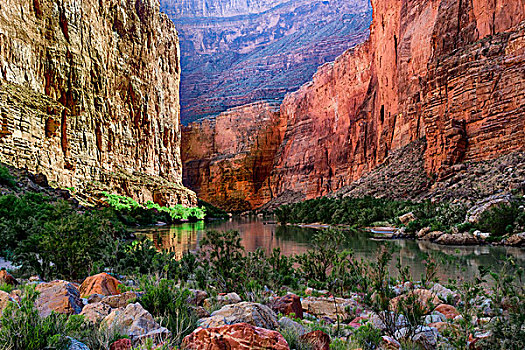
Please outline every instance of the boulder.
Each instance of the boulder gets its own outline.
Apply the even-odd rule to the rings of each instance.
[[[224,295],[218,295],[215,299],[211,298],[208,298],[203,301],[203,306],[208,309],[210,309],[213,305],[215,301],[218,305],[224,306],[225,305],[235,304],[241,302],[242,300],[238,294],[233,292],[232,293],[228,293]]]
[[[102,301],[102,298],[103,300],[105,296],[100,294],[91,294],[87,299],[88,304],[95,303]]]
[[[7,293],[3,291],[0,290],[0,316],[1,316],[3,311],[8,305],[12,300],[11,296]]]
[[[131,291],[127,291],[127,292],[121,294],[113,295],[105,297],[101,300],[101,302],[108,305],[112,308],[124,308],[131,302],[137,299],[137,295],[136,293]]]
[[[198,328],[189,335],[184,338],[182,348],[185,349],[202,350],[200,349],[215,350],[231,349],[242,350],[256,349],[279,350],[289,350],[289,346],[283,336],[278,332],[258,327],[245,323],[239,323],[231,325],[224,325],[219,327],[203,328]]]
[[[501,244],[510,246],[519,247],[524,247],[525,245],[525,231],[521,233],[515,234],[501,241]]]
[[[90,350],[88,346],[81,342],[77,340],[70,337],[68,337],[70,341],[70,346],[69,344],[68,350]]]
[[[397,297],[393,298],[390,302],[390,309],[394,311],[398,308],[400,301],[410,298],[414,297],[416,301],[424,311],[428,312],[434,308],[441,303],[440,299],[433,293],[429,290],[423,289],[416,289]],[[406,307],[410,307],[412,305],[406,305]]]
[[[431,228],[429,227],[425,227],[423,228],[417,232],[416,237],[419,239],[424,239],[424,238],[427,234],[431,232]]]
[[[119,287],[120,283],[115,277],[111,276],[106,273],[101,273],[96,275],[92,276],[86,278],[80,287],[80,292],[83,297],[87,297],[93,294],[100,294],[106,296],[115,295],[120,294]]]
[[[457,315],[458,317],[459,313],[455,307],[451,305],[446,304],[442,304],[438,306],[437,306],[434,311],[436,311],[444,315],[446,319],[451,320],[453,320]]]
[[[359,316],[355,318],[347,325],[353,328],[360,328],[364,323],[368,321],[368,317],[363,317]]]
[[[429,324],[427,325],[430,327],[436,328],[439,333],[443,333],[445,330],[453,328],[457,328],[457,325],[452,323],[446,322],[438,322]]]
[[[440,322],[445,322],[447,318],[441,313],[439,312],[432,312],[434,313],[425,316],[425,324],[429,325],[428,324]]]
[[[89,304],[85,306],[80,314],[84,316],[88,320],[93,323],[97,323],[100,322],[107,316],[111,313],[112,309],[109,305],[99,302],[95,303]]]
[[[132,343],[130,339],[121,339],[112,343],[109,349],[110,350],[131,350],[132,348]]]
[[[466,220],[471,223],[478,223],[484,213],[489,210],[497,206],[510,204],[512,201],[512,196],[507,194],[498,194],[486,198],[477,202],[476,204],[467,211]]]
[[[404,225],[408,225],[407,224],[416,220],[417,220],[417,218],[413,212],[410,212],[403,215],[398,218],[400,222]]]
[[[346,311],[347,307],[356,307],[358,306],[357,302],[352,299],[335,298],[325,297],[306,297],[302,301],[303,312],[306,312],[318,318],[326,317],[330,319],[336,321],[338,318],[342,321],[350,318],[350,315]]]
[[[229,325],[237,323],[247,323],[254,326],[273,330],[278,327],[277,315],[268,306],[256,303],[248,302],[242,302],[235,304],[227,305],[212,313],[210,317],[199,320],[199,325],[203,328],[215,328],[225,325]]]
[[[425,240],[434,241],[441,237],[444,233],[445,232],[439,231],[432,231],[428,233],[420,240]]]
[[[4,269],[0,270],[0,284],[6,284],[10,285],[15,286],[19,284],[17,280],[9,273],[5,270]]]
[[[435,243],[446,245],[475,245],[481,242],[474,235],[464,232],[466,233],[452,234],[444,234],[435,240]]]
[[[151,338],[155,342],[166,338],[170,336],[170,331],[157,323],[149,312],[142,307],[138,302],[133,304],[128,304],[126,308],[116,309],[103,319],[102,326],[108,327],[108,330],[115,330],[122,334],[129,336],[131,340],[134,344],[140,343],[142,339]]]
[[[310,346],[310,350],[330,350],[330,345],[331,341],[329,335],[320,330],[316,330],[305,334],[300,336],[300,341]]]
[[[206,291],[190,289],[191,295],[188,299],[188,304],[194,305],[197,306],[202,306],[204,301],[208,296],[208,294]]]
[[[381,340],[381,349],[388,350],[397,350],[401,348],[401,344],[396,340],[393,338],[389,336],[383,336]]]
[[[276,312],[281,314],[286,315],[294,314],[296,318],[303,319],[303,311],[300,297],[296,295],[292,294],[288,294],[282,297],[276,298],[271,304],[271,308]]]
[[[58,280],[46,283],[41,283],[36,286],[36,291],[38,291],[39,295],[35,303],[35,305],[38,310],[41,317],[48,317],[53,311],[57,313],[72,315],[73,314],[78,314],[82,311],[83,305],[79,291],[74,285],[66,281]]]
[[[438,283],[435,283],[430,290],[432,294],[436,295],[439,299],[443,301],[454,300],[458,298],[458,295],[451,290],[445,287]]]
[[[473,232],[473,236],[477,238],[478,240],[483,241],[487,240],[490,236],[491,234],[486,232],[482,232],[478,230],[477,230]]]
[[[192,312],[199,318],[205,318],[210,317],[210,313],[203,307],[202,306],[198,306],[190,305],[189,307]]]
[[[279,329],[281,330],[285,330],[294,333],[298,335],[302,335],[306,333],[305,327],[300,324],[300,323],[296,322],[291,319],[287,317],[282,317],[279,321]]]
[[[438,336],[438,332],[436,328],[427,326],[419,326],[415,331],[415,333],[410,340],[419,344],[423,346],[423,348],[428,350],[436,348]],[[407,337],[408,333],[408,328],[403,328],[395,332],[395,339],[403,339]]]

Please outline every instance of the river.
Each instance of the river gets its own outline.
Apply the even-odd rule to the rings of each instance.
[[[394,253],[394,258],[390,267],[391,273],[397,273],[396,262],[400,262],[402,266],[409,266],[413,277],[417,279],[424,273],[424,262],[430,254],[438,264],[438,278],[445,283],[448,279],[465,280],[472,280],[476,275],[480,266],[497,268],[502,266],[502,261],[509,257],[513,258],[517,265],[525,268],[525,249],[495,246],[444,246],[425,241],[419,241],[403,239],[389,240],[377,240],[369,238],[365,233],[353,234],[350,239],[347,247],[354,251],[356,258],[368,261],[375,259],[376,253],[383,245],[393,249]],[[138,230],[138,234],[144,234],[153,239],[158,249],[166,249],[176,253],[179,258],[188,250],[192,251],[197,249],[200,241],[205,234],[207,230],[237,230],[241,234],[242,244],[247,251],[253,251],[260,247],[267,252],[279,247],[284,255],[290,255],[304,253],[310,248],[309,243],[316,230],[311,228],[292,226],[284,226],[259,218],[232,218],[225,221],[186,223],[175,225],[145,228]]]

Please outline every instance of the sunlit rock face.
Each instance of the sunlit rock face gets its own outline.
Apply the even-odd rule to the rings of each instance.
[[[269,180],[276,152],[282,140],[282,133],[284,127],[279,116],[279,105],[260,102],[235,108],[223,113],[212,119],[206,119],[183,126],[182,152],[184,165],[184,184],[197,192],[199,197],[219,207],[234,211],[241,211],[256,208],[269,201],[272,197]]]
[[[268,180],[270,197],[284,202],[326,195],[345,188],[352,188],[352,192],[365,193],[370,191],[356,189],[355,181],[374,170],[379,165],[392,161],[389,156],[417,141],[417,159],[407,166],[418,167],[416,192],[425,198],[431,197],[432,189],[443,187],[436,183],[453,175],[457,164],[486,160],[525,150],[525,8],[520,0],[503,1],[401,0],[372,0],[374,11],[369,40],[345,52],[334,61],[320,67],[311,80],[296,91],[287,95],[280,107],[277,135],[283,139],[276,151],[271,174]],[[388,166],[388,172],[394,182],[397,175],[406,173],[407,162],[396,162],[404,165],[398,169]],[[186,172],[189,183],[203,174],[196,166],[192,173]],[[236,187],[236,178],[224,177],[223,188]],[[396,191],[396,198],[405,191],[410,191],[410,185]],[[241,164],[244,155],[240,153],[235,156]],[[214,133],[221,134],[221,129],[214,125]],[[198,134],[198,128],[192,126],[192,134]]]
[[[31,171],[44,173],[53,183],[81,191],[110,190],[131,196],[140,201],[153,200],[163,204],[183,203],[192,205],[196,200],[195,194],[182,186],[182,166],[180,157],[179,94],[180,71],[178,39],[175,27],[166,15],[160,14],[158,0],[119,1],[115,0],[86,1],[74,0],[3,0],[0,6],[0,160],[19,167],[26,167]]]
[[[162,8],[174,22],[180,35],[182,56],[181,102],[183,123],[188,123],[204,116],[215,115],[230,108],[260,100],[281,101],[285,94],[295,90],[308,80],[320,65],[333,60],[348,48],[366,39],[371,18],[371,8],[368,0],[291,0],[256,1],[204,0],[186,1],[161,0]]]
[[[364,44],[343,54],[334,63],[321,67],[311,82],[286,97],[281,107],[281,117],[287,120],[287,128],[276,161],[272,179],[273,193],[277,195],[292,190],[311,198],[327,194],[349,184],[384,161],[390,152],[426,136],[426,150],[423,155],[426,174],[438,179],[447,176],[455,163],[488,159],[525,148],[525,22],[525,9],[522,1],[452,1],[448,0],[422,1],[397,1],[373,0],[374,13],[370,39]]]

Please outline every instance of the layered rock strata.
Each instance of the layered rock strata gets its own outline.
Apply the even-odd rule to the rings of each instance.
[[[15,166],[46,175],[51,183],[64,187],[74,187],[78,192],[106,189],[128,195],[140,201],[153,200],[163,204],[195,204],[195,194],[183,187],[180,155],[179,94],[180,65],[177,33],[173,24],[166,16],[160,14],[158,0],[139,0],[134,2],[110,0],[93,2],[85,1],[40,0],[30,1],[8,0],[0,3],[0,160]]]
[[[523,78],[525,46],[525,10],[521,1],[492,2],[484,1],[397,1],[393,3],[380,0],[373,0],[374,15],[369,42],[344,54],[332,64],[322,67],[315,75],[313,81],[287,97],[281,107],[281,114],[288,125],[273,174],[273,191],[278,194],[290,189],[305,194],[308,199],[327,194],[351,183],[384,161],[390,152],[425,136],[427,146],[424,155],[424,168],[429,176],[446,177],[454,164],[466,161],[478,161],[525,148],[525,87]]]
[[[183,128],[182,152],[184,165],[184,184],[196,191],[199,197],[215,205],[229,210],[238,211],[247,210],[260,206],[272,198],[269,181],[276,152],[282,140],[282,134],[283,126],[280,122],[278,105],[262,102],[235,108],[220,114],[215,119],[206,119],[192,123]]]
[[[366,40],[371,11],[369,0],[298,0],[256,1],[204,0],[185,1],[161,0],[162,8],[173,20],[180,33],[182,52],[182,78],[181,87],[182,119],[185,124],[204,116],[215,115],[230,108],[260,100],[281,101],[285,94],[295,90],[309,80],[319,65],[332,61],[349,47]]]
[[[295,199],[313,198],[344,189],[341,193],[367,193],[356,188],[356,181],[386,161],[396,160],[406,147],[412,150],[410,156],[419,154],[412,163],[396,162],[402,166],[418,168],[413,172],[388,166],[368,180],[378,179],[377,175],[390,176],[403,175],[405,183],[413,173],[417,175],[416,193],[410,197],[427,198],[434,188],[445,197],[442,184],[453,178],[470,178],[462,164],[469,163],[468,169],[479,168],[473,164],[514,154],[513,159],[521,159],[519,155],[525,148],[525,7],[521,0],[504,1],[468,0],[458,2],[449,0],[400,0],[394,1],[372,0],[374,12],[369,41],[346,52],[331,63],[321,67],[310,82],[285,98],[280,108],[280,125],[285,125],[282,141],[275,155],[269,187],[276,203],[280,197]],[[409,186],[405,186],[393,195],[397,197],[410,190]],[[456,190],[463,195],[473,192]],[[513,168],[523,166],[513,162]],[[229,182],[223,186],[236,186]]]

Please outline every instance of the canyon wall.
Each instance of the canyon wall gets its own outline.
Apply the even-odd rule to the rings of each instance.
[[[271,192],[275,202],[317,197],[350,188],[355,192],[355,181],[391,159],[390,155],[417,142],[417,153],[421,159],[412,166],[422,168],[428,179],[418,176],[417,193],[433,188],[460,169],[457,164],[497,158],[502,155],[525,149],[525,1],[451,0],[372,0],[373,18],[368,41],[344,53],[333,62],[320,67],[312,80],[297,91],[287,95],[280,108],[282,142],[276,152],[270,183]],[[398,174],[406,173],[405,169],[395,169],[389,166],[385,181],[395,188]]]
[[[281,101],[285,94],[295,90],[310,79],[319,65],[332,61],[349,47],[366,40],[371,19],[371,8],[368,0],[285,0],[233,1],[229,0],[185,1],[161,0],[162,8],[174,22],[179,32],[182,51],[181,63],[182,67],[181,93],[182,119],[184,124],[205,116],[215,115],[230,108],[260,100]]]
[[[287,127],[271,179],[275,195],[289,191],[304,193],[307,199],[324,195],[348,185],[383,162],[391,152],[425,136],[424,168],[429,176],[439,179],[450,175],[454,164],[466,161],[480,161],[525,148],[525,4],[522,0],[506,1],[466,1],[436,0],[423,1],[401,0],[395,1],[373,0],[374,14],[369,41],[356,49],[347,52],[331,64],[321,68],[310,83],[286,97],[281,107],[281,117],[287,120]]]
[[[0,6],[0,161],[46,175],[51,183],[64,187],[74,187],[80,196],[99,190],[108,190],[131,196],[140,201],[153,200],[162,204],[182,203],[190,205],[196,202],[195,194],[183,187],[180,153],[179,88],[180,72],[178,38],[174,25],[166,15],[160,14],[158,0],[121,1],[117,0],[84,1],[79,0],[3,0]]]
[[[223,113],[212,119],[206,119],[183,126],[182,151],[184,166],[184,184],[196,191],[199,197],[226,210],[237,211],[247,210],[259,207],[272,199],[270,184],[270,177],[276,152],[282,140],[283,125],[279,116],[279,105],[260,102],[235,108]]]

